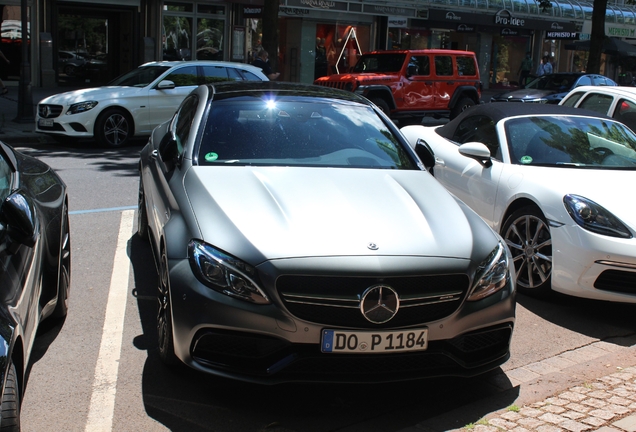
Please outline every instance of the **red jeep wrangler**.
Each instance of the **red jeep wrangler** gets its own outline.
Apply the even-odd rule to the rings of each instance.
[[[350,72],[318,78],[314,84],[342,89],[358,93],[369,99],[393,119],[399,120],[401,125],[421,121],[425,115],[449,115],[452,120],[465,109],[480,102],[481,86],[478,64],[474,52],[465,51],[428,49],[418,50],[377,51],[364,53]]]

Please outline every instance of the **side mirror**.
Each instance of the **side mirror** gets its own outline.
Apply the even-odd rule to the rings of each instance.
[[[156,88],[159,90],[164,90],[173,89],[176,87],[174,82],[169,80],[162,80],[157,86]]]
[[[15,191],[6,198],[2,204],[0,211],[2,221],[7,227],[7,233],[11,243],[8,247],[8,252],[12,254],[16,253],[20,245],[24,245],[28,247],[33,247],[37,241],[38,233],[38,227],[34,209],[20,191]]]
[[[168,171],[170,171],[178,164],[179,156],[179,147],[178,143],[177,138],[173,131],[169,131],[160,142],[158,152],[161,159],[164,163]]]
[[[422,139],[418,139],[415,146],[415,152],[418,156],[428,171],[433,175],[433,168],[435,164],[435,157],[433,151],[427,142]]]
[[[478,142],[469,142],[464,144],[460,145],[459,149],[459,153],[465,156],[476,160],[486,168],[492,166],[492,163],[490,151],[487,146],[482,143]]]

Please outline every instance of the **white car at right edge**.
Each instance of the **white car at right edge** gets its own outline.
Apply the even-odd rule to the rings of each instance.
[[[406,126],[401,129],[412,146],[428,147],[432,154],[422,158],[435,177],[452,193],[472,208],[504,238],[513,255],[518,289],[527,294],[543,295],[554,291],[591,299],[636,303],[636,201],[628,194],[636,178],[636,134],[624,125],[604,115],[587,110],[555,105],[516,103],[489,103],[470,108],[455,119],[440,127]]]

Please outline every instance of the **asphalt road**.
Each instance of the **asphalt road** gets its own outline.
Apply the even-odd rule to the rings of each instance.
[[[67,183],[70,197],[72,248],[72,281],[69,314],[62,326],[44,326],[35,344],[22,410],[22,426],[25,431],[254,431],[345,431],[399,431],[476,401],[487,401],[500,391],[489,384],[486,376],[467,380],[449,379],[380,385],[297,385],[259,386],[223,380],[187,370],[170,371],[161,364],[157,352],[155,322],[155,297],[156,272],[148,244],[136,237],[137,162],[142,143],[118,150],[105,150],[82,145],[67,147],[36,144],[17,147],[22,151],[40,158],[51,165]],[[559,296],[550,302],[519,296],[511,359],[500,370],[507,371],[603,340],[634,335],[636,305],[603,303]],[[514,392],[494,407],[514,402]]]

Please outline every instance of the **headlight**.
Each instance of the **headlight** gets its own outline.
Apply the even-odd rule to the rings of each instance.
[[[633,238],[632,234],[626,226],[615,216],[598,204],[588,199],[575,195],[566,195],[563,199],[564,204],[569,214],[578,225],[587,230],[599,234],[613,237],[626,238]]]
[[[497,246],[479,266],[476,272],[475,282],[470,295],[467,300],[472,301],[480,300],[497,292],[506,286],[510,279],[510,273],[505,246],[499,242]]]
[[[76,103],[71,105],[68,110],[66,114],[69,115],[80,113],[87,111],[97,106],[98,102],[96,101],[83,101],[85,102]]]
[[[224,253],[198,240],[192,239],[188,245],[188,258],[193,272],[199,281],[210,288],[232,297],[259,304],[269,304],[270,302],[265,293],[258,285],[258,278],[256,268],[238,259]]]

